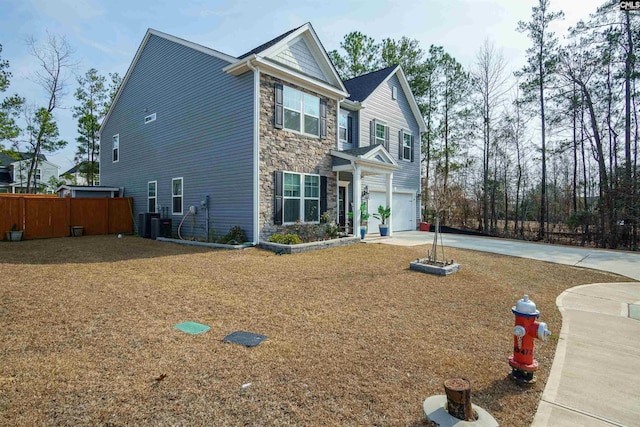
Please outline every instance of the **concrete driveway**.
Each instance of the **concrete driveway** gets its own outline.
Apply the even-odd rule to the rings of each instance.
[[[640,253],[587,248],[518,241],[514,240],[449,234],[441,234],[444,246],[473,250],[532,259],[594,269],[619,274],[640,281]],[[429,245],[433,242],[434,233],[414,231],[394,232],[392,238],[381,238],[374,235],[364,240],[367,242],[406,246]]]
[[[532,427],[617,426],[640,426],[640,338],[640,282],[583,285],[569,289],[558,296],[556,303],[563,316],[563,322],[550,374],[533,422]],[[640,253],[562,246],[483,237],[443,234],[443,246],[468,249],[595,269],[619,274],[640,281]],[[365,242],[410,246],[432,244],[434,233],[420,232],[397,232],[390,238],[368,237]]]

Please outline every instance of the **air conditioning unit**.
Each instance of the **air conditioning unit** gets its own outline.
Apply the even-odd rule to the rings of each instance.
[[[151,222],[152,218],[160,218],[160,214],[156,213],[140,213],[139,216],[138,229],[138,233],[140,237],[147,238],[151,238]]]

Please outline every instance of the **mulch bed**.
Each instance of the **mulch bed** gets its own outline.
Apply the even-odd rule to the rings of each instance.
[[[554,300],[564,289],[586,283],[625,281],[619,276],[578,268],[449,248],[446,255],[462,264],[462,270],[451,277],[439,277],[408,271],[409,261],[426,256],[426,247],[411,248],[364,244],[293,255],[280,255],[257,249],[238,251],[213,250],[163,243],[127,236],[86,237],[0,243],[0,425],[173,425],[423,425],[422,401],[433,394],[444,394],[443,381],[459,375],[472,381],[472,401],[490,412],[504,427],[530,425],[552,364],[557,336],[546,343],[536,342],[536,358],[540,364],[535,386],[521,389],[508,378],[508,357],[512,352],[513,304],[526,293],[535,301],[550,329],[557,335],[562,322]],[[268,339],[254,349],[221,342],[227,334],[240,330],[267,335]],[[201,335],[189,335],[173,328],[178,322],[195,321],[212,327]]]

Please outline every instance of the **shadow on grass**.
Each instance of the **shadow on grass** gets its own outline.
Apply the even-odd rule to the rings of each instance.
[[[218,249],[188,246],[172,243],[160,242],[135,236],[125,235],[120,238],[115,235],[97,236],[69,237],[31,240],[16,242],[0,241],[0,264],[22,264],[33,265],[112,262],[180,255],[184,255],[210,252]]]

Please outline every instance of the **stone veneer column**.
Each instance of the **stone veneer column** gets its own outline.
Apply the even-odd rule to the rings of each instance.
[[[261,74],[260,91],[260,201],[259,218],[260,240],[266,240],[272,234],[281,231],[283,227],[274,225],[274,171],[284,171],[317,174],[327,177],[327,210],[335,210],[337,206],[337,184],[335,174],[332,170],[332,157],[329,150],[335,149],[337,128],[336,117],[337,101],[323,97],[327,102],[327,138],[322,138],[310,136],[274,127],[274,86],[276,82],[316,96],[320,96],[313,92],[265,74]]]

